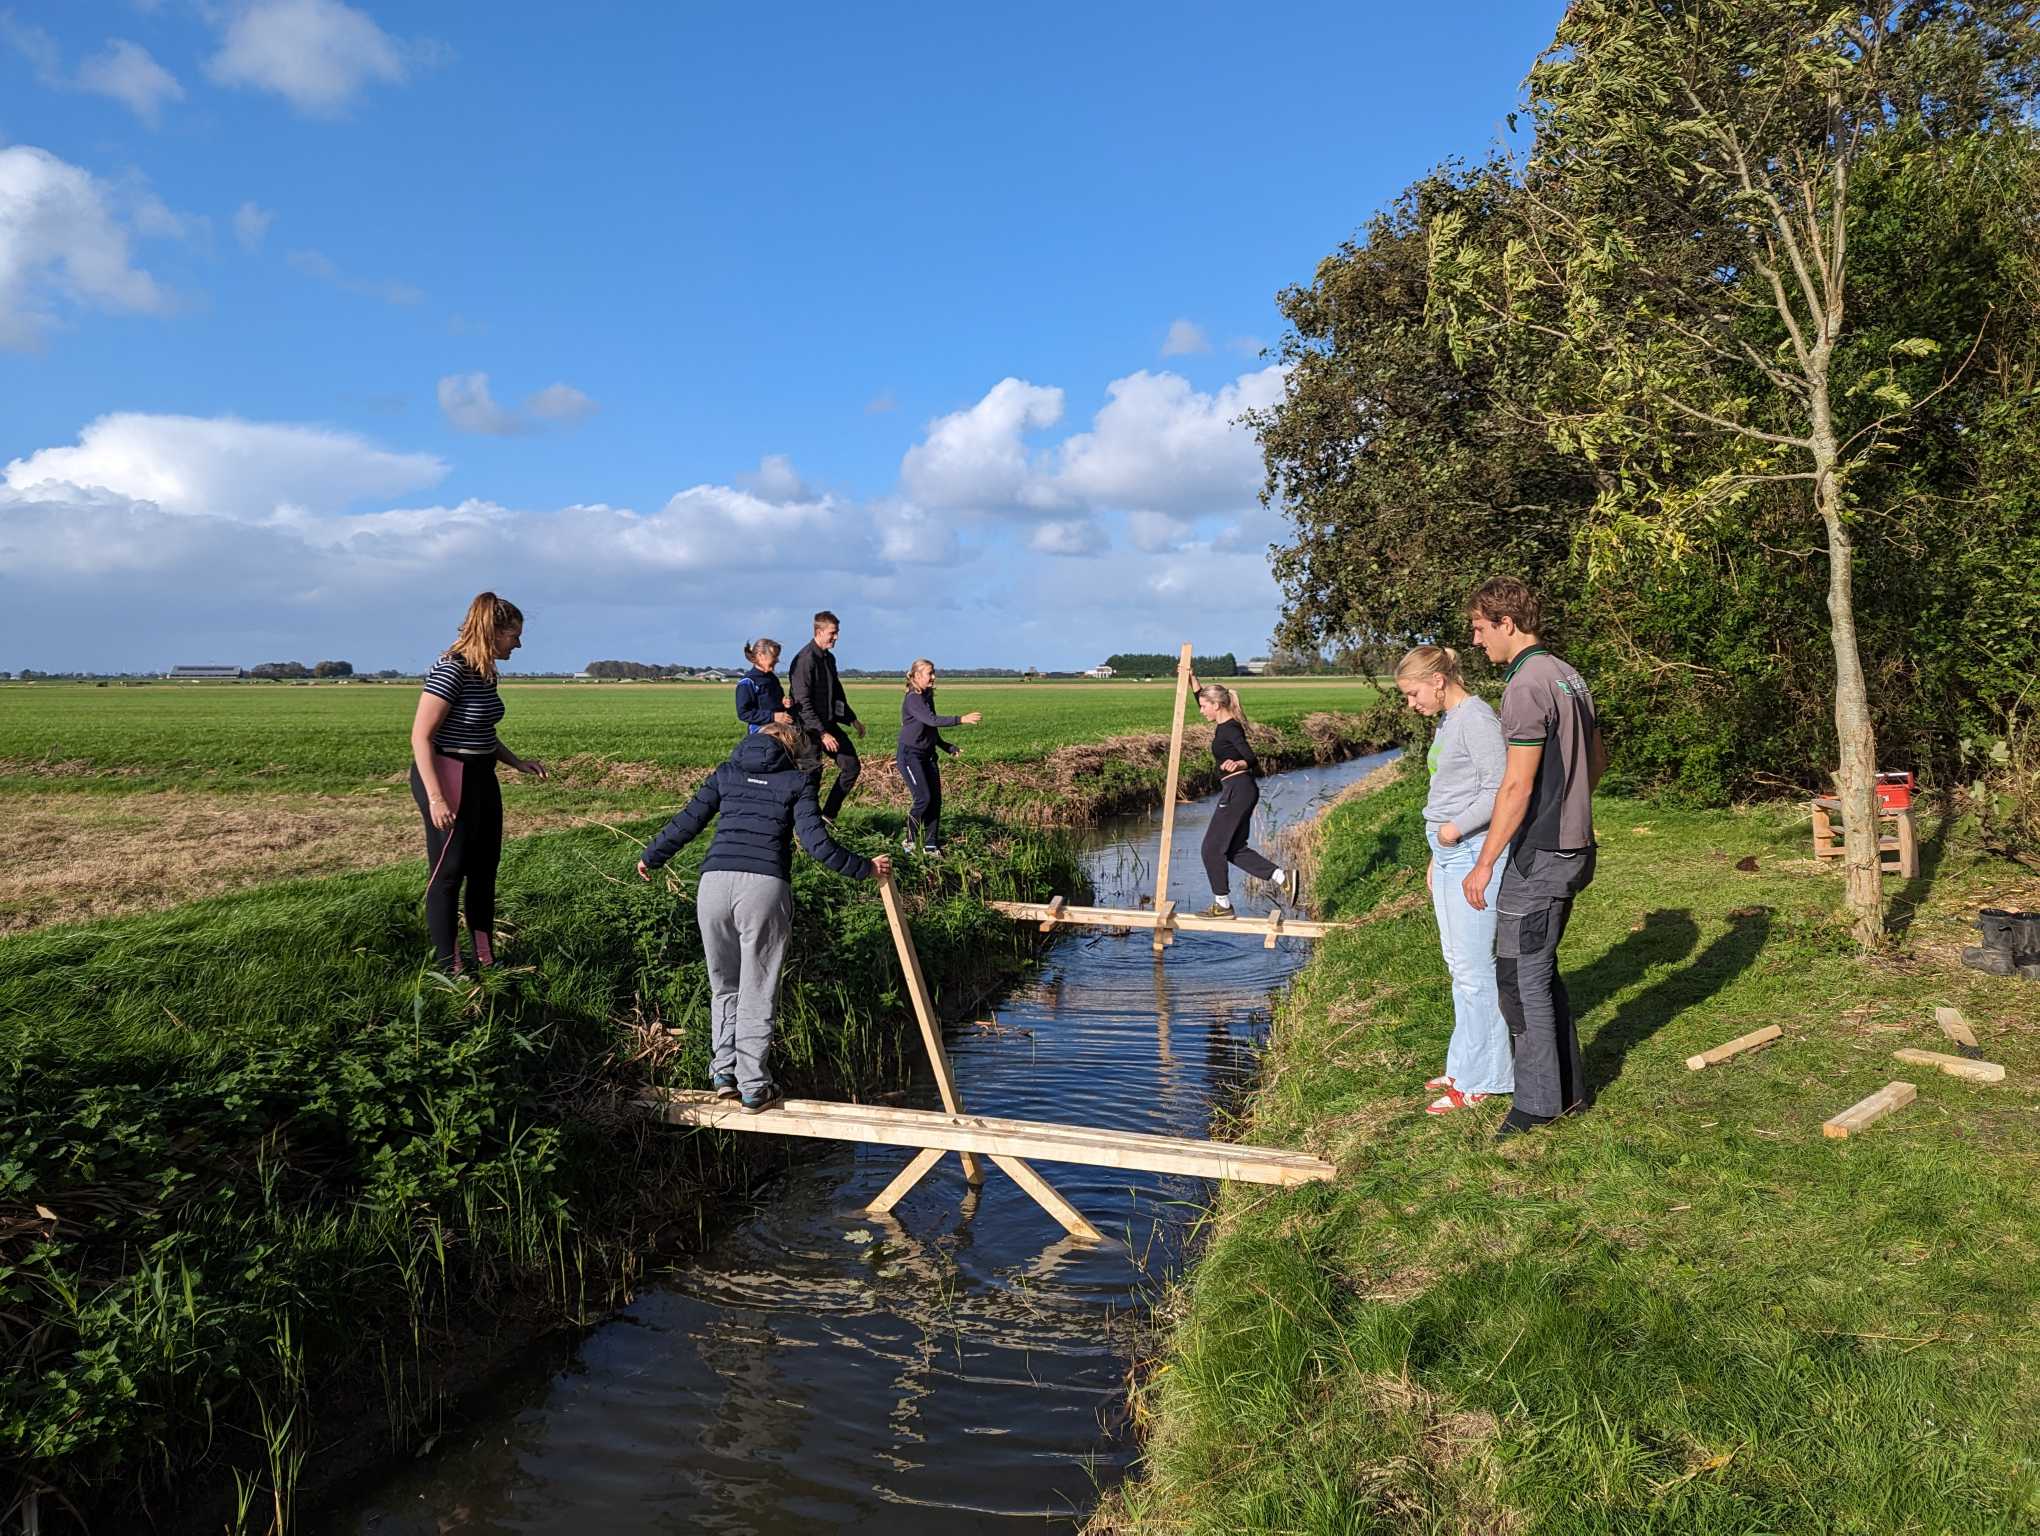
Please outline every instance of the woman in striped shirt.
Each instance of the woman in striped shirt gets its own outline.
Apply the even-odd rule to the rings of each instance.
[[[506,710],[497,692],[497,665],[520,647],[523,617],[517,606],[487,591],[474,598],[454,643],[426,674],[412,729],[410,787],[424,819],[429,872],[426,902],[428,924],[441,967],[459,974],[458,917],[464,883],[468,924],[478,968],[493,964],[494,893],[502,842],[502,800],[495,773],[497,761],[544,780],[547,771],[539,761],[522,759],[500,742],[496,729]]]

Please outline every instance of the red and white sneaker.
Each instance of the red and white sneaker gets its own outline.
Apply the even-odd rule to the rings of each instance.
[[[1441,1115],[1449,1113],[1454,1110],[1483,1102],[1489,1095],[1484,1093],[1462,1094],[1455,1088],[1447,1088],[1444,1094],[1425,1107],[1428,1115]]]

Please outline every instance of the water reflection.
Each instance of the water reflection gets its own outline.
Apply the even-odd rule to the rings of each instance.
[[[1074,1527],[1125,1465],[1124,1376],[1132,1326],[1153,1287],[1179,1266],[1187,1221],[1208,1197],[1208,1184],[1188,1177],[1043,1163],[1040,1170],[1108,1236],[1099,1246],[1074,1243],[995,1169],[972,1191],[949,1156],[885,1218],[861,1210],[905,1163],[900,1149],[800,1143],[785,1172],[719,1242],[581,1342],[571,1362],[323,1526],[330,1536],[465,1533],[801,1532],[883,1529],[889,1536]],[[1266,1022],[1269,996],[1305,957],[1300,940],[1264,950],[1258,937],[1182,935],[1158,962],[1147,935],[1077,930],[1060,937],[1034,982],[999,1006],[989,1029],[963,1029],[949,1047],[960,1091],[972,1111],[1178,1135],[1206,1134],[1213,1104],[1243,1083]],[[1101,833],[1088,859],[1099,904],[1133,906],[1157,863],[1159,819],[1148,816]],[[1257,843],[1378,763],[1370,760],[1266,780]],[[1172,861],[1180,905],[1204,904],[1197,852],[1209,806],[1179,807]],[[906,1102],[934,1108],[933,1084],[922,1082]]]

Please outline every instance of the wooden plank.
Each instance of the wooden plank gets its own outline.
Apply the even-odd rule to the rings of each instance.
[[[1960,1011],[1951,1007],[1936,1007],[1935,1012],[1936,1022],[1945,1036],[1960,1045],[1977,1047],[1979,1043],[1973,1031]]]
[[[896,887],[888,877],[878,881],[883,902],[913,1006],[944,1107],[951,1115],[962,1112],[937,1018],[924,979],[910,931],[900,906]],[[982,1182],[983,1172],[975,1156],[967,1151],[962,1159],[967,1181],[974,1185]]]
[[[942,1149],[928,1148],[921,1150],[866,1208],[868,1213],[874,1215],[887,1215],[946,1154]]]
[[[1153,928],[1161,925],[1162,919],[1155,911],[1066,905],[1059,909],[1058,922],[1072,926]],[[1240,916],[1230,919],[1206,918],[1202,914],[1171,911],[1167,926],[1179,932],[1218,933],[1241,932],[1264,936],[1273,917]],[[1280,918],[1281,937],[1315,939],[1354,925],[1297,919],[1285,915]],[[1040,920],[1049,912],[1049,904],[994,900],[987,905],[1016,920]]]
[[[1171,741],[1165,784],[1163,818],[1154,901],[1157,912],[1162,913],[1168,909],[1169,882],[1174,823],[1185,725],[1185,713],[1192,658],[1192,644],[1185,641],[1180,652],[1171,729]],[[1154,952],[1159,953],[1173,938],[1165,926],[1157,926],[1153,940]]]
[[[1177,905],[1173,899],[1158,902],[1153,922],[1155,950],[1158,954],[1164,946],[1173,944],[1178,920]]]
[[[999,1154],[989,1154],[994,1164],[1006,1173],[1074,1238],[1091,1243],[1103,1242],[1102,1234],[1074,1207],[1024,1161]]]
[[[1323,1181],[1336,1175],[1333,1165],[1308,1155],[1278,1149],[1046,1123],[880,1106],[789,1099],[776,1109],[754,1115],[705,1091],[666,1090],[641,1097],[640,1106],[669,1123],[736,1131],[974,1153],[1281,1185]]]
[[[1686,1059],[1686,1066],[1691,1070],[1697,1071],[1718,1064],[1746,1051],[1764,1046],[1782,1037],[1782,1026],[1770,1025],[1749,1033]]]
[[[2006,1075],[2004,1067],[2000,1064],[1920,1049],[1905,1048],[1894,1051],[1896,1059],[1909,1064],[1932,1067],[1949,1076],[1982,1083],[1994,1083],[2003,1081]]]
[[[1062,895],[1055,895],[1048,904],[1046,915],[1040,924],[1039,931],[1047,934],[1056,926],[1066,905],[1066,900]]]
[[[1283,928],[1283,913],[1279,907],[1270,912],[1266,925],[1266,932],[1263,948],[1270,950],[1275,948]]]
[[[1824,1122],[1822,1128],[1825,1138],[1844,1139],[1913,1102],[1918,1095],[1915,1085],[1902,1081],[1894,1081]]]

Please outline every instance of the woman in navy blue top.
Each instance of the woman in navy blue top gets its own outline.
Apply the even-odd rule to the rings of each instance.
[[[936,713],[934,698],[935,669],[931,661],[922,657],[914,662],[908,675],[902,706],[902,723],[896,751],[896,764],[913,797],[903,849],[910,854],[918,848],[930,856],[940,857],[941,777],[936,755],[938,751],[954,756],[959,750],[940,735],[941,728],[980,723],[983,714],[976,711],[955,717]]]
[[[506,710],[497,691],[497,663],[520,647],[523,616],[515,605],[487,591],[474,598],[455,641],[426,674],[411,733],[410,787],[424,822],[429,873],[426,900],[427,919],[440,966],[457,974],[463,967],[457,939],[462,887],[477,966],[492,965],[495,885],[502,844],[502,800],[494,769],[498,761],[543,780],[547,775],[543,763],[522,758],[502,744],[496,730]]]
[[[748,736],[757,734],[763,726],[772,722],[791,723],[792,718],[787,709],[783,687],[774,670],[781,651],[780,642],[768,637],[762,637],[745,645],[744,656],[753,664],[735,686],[735,708],[737,716],[746,726]]]

